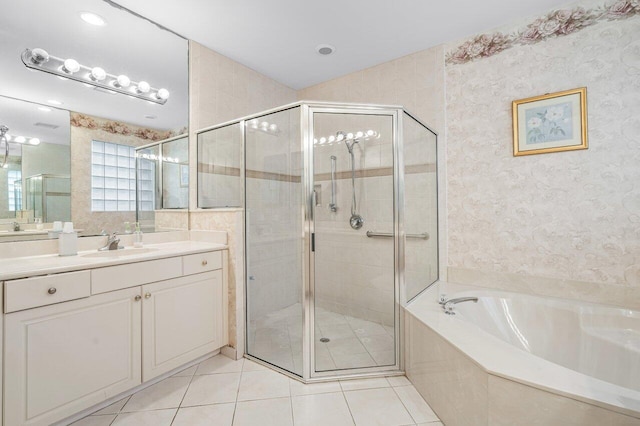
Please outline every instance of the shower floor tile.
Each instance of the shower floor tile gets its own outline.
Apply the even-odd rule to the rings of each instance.
[[[395,364],[394,328],[363,319],[337,313],[321,308],[316,308],[315,328],[316,340],[316,368],[320,371],[390,365]],[[250,322],[249,333],[249,353],[264,360],[296,373],[300,374],[302,366],[302,317],[300,304],[294,304],[278,311],[273,312]],[[330,339],[326,342],[319,339]]]
[[[305,425],[344,425],[369,426],[373,424],[389,425],[442,425],[437,417],[408,380],[397,377],[334,381],[306,385],[245,359],[233,361],[220,354],[200,363],[198,367],[185,370],[196,374],[174,375],[154,385],[156,390],[169,389],[169,393],[152,390],[143,390],[76,422],[72,426],[147,425],[162,426],[211,425],[230,426]],[[185,397],[171,404],[172,408],[158,409],[168,394],[178,389],[181,394],[186,385]],[[129,409],[123,407],[128,400],[133,402],[145,400],[145,404],[129,404]],[[175,385],[177,380],[186,382]]]

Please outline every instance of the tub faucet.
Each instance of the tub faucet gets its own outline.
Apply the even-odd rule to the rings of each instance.
[[[12,223],[12,227],[13,231],[17,232],[21,230],[20,225],[20,223],[16,221]]]
[[[114,232],[111,236],[108,237],[106,244],[102,247],[97,250],[99,251],[116,250],[124,248],[120,246],[119,247],[120,239],[116,236],[118,235]]]
[[[460,298],[455,298],[447,300],[442,304],[442,307],[445,312],[445,314],[450,315],[455,315],[455,312],[453,310],[454,305],[459,303],[466,302],[470,301],[475,303],[479,302],[477,297],[458,297]]]

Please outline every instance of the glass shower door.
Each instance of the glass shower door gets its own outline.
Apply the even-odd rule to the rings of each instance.
[[[300,107],[269,114],[245,123],[245,185],[246,231],[247,353],[252,356],[298,375],[303,376],[303,309],[304,255],[303,214],[304,210],[302,178],[303,166],[302,144],[300,136]]]
[[[320,109],[313,112],[313,224],[314,240],[312,256],[313,274],[312,287],[314,311],[312,340],[313,369],[318,375],[330,371],[395,366],[397,362],[395,284],[394,158],[393,148],[395,115],[362,111],[346,113]]]

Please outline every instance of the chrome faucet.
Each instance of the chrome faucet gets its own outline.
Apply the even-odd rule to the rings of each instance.
[[[475,303],[479,302],[477,297],[458,297],[460,298],[455,298],[444,301],[444,303],[441,303],[443,309],[447,315],[455,315],[455,312],[453,310],[454,305],[459,303],[466,302],[470,301]]]
[[[97,250],[99,251],[116,250],[124,248],[121,246],[119,246],[120,240],[115,232],[110,236],[108,238],[106,244],[102,247]]]
[[[16,221],[12,223],[12,228],[14,232],[17,232],[21,230],[19,222]]]

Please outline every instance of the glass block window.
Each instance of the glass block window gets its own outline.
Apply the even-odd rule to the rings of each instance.
[[[8,179],[8,201],[9,211],[16,211],[21,209],[22,200],[21,197],[22,192],[21,189],[21,170],[9,170],[7,175]]]
[[[136,170],[135,149],[129,146],[106,142],[92,141],[91,180],[92,187],[91,198],[92,211],[96,212],[107,211],[136,211]],[[153,198],[154,194],[152,189],[149,195]],[[153,181],[149,187],[153,188]]]

